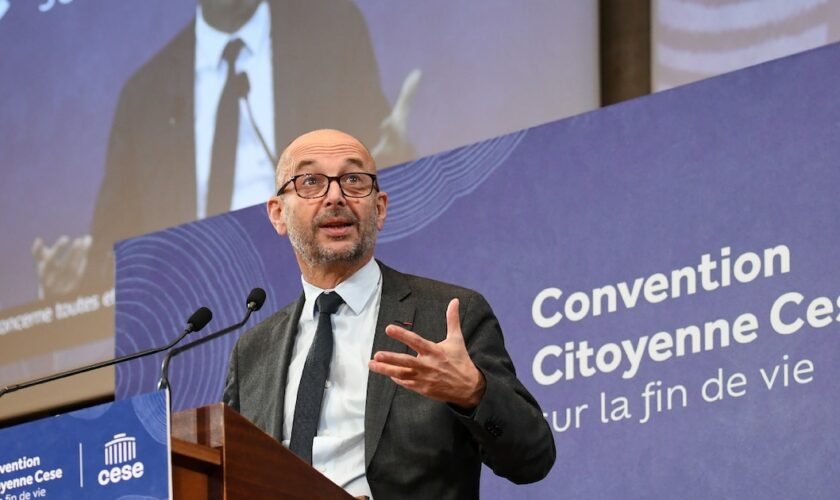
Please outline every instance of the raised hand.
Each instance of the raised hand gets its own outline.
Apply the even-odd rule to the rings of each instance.
[[[406,345],[417,353],[417,355],[380,351],[376,353],[369,362],[369,370],[389,377],[398,385],[432,399],[454,404],[462,408],[468,409],[476,407],[484,394],[485,384],[484,377],[472,361],[466,347],[460,324],[458,299],[452,299],[448,305],[446,313],[447,325],[447,336],[442,342],[435,343],[425,339],[415,333],[393,324],[386,327],[386,334]]]
[[[87,235],[71,239],[65,235],[58,238],[52,246],[45,245],[42,238],[38,237],[34,241],[31,249],[35,263],[39,284],[38,295],[41,299],[58,294],[65,294],[74,291],[80,283],[87,265],[88,255],[92,240],[91,236]]]
[[[405,162],[414,159],[416,154],[408,139],[407,128],[412,101],[417,90],[422,74],[420,68],[414,68],[403,82],[400,92],[389,116],[384,119],[380,125],[380,139],[371,149],[371,153],[381,169]]]

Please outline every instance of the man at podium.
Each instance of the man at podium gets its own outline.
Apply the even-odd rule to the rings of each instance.
[[[268,217],[279,235],[288,236],[301,271],[302,296],[243,335],[232,350],[223,399],[227,403],[352,495],[376,498],[477,498],[482,461],[497,474],[517,483],[537,482],[547,474],[555,461],[554,439],[538,404],[517,378],[497,320],[485,298],[471,290],[398,272],[373,258],[377,234],[386,221],[388,197],[377,184],[375,164],[367,148],[355,138],[335,130],[317,130],[295,139],[283,153],[276,171],[277,194],[267,202]]]

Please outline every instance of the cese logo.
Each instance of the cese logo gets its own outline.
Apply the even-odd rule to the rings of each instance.
[[[109,484],[118,483],[122,481],[126,481],[142,477],[144,473],[144,464],[138,461],[132,464],[126,464],[120,467],[114,467],[110,469],[104,469],[99,472],[98,477],[98,481],[100,485],[105,486]]]

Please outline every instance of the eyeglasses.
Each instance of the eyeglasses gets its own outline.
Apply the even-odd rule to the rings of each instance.
[[[340,176],[329,176],[322,174],[313,174],[309,173],[293,176],[278,190],[277,195],[281,195],[289,184],[293,183],[296,193],[299,197],[308,199],[326,196],[332,181],[337,181],[342,194],[346,197],[355,198],[362,198],[370,195],[374,189],[379,190],[376,175],[367,173],[355,172],[344,174]]]

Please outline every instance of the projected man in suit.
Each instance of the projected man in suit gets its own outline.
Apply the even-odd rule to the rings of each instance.
[[[38,239],[33,247],[41,285],[41,295],[71,291],[87,266],[86,282],[104,285],[112,283],[111,245],[116,241],[216,214],[260,203],[273,194],[276,148],[305,131],[325,127],[343,128],[374,144],[378,161],[390,166],[415,156],[405,137],[406,108],[420,75],[412,75],[392,110],[380,88],[379,73],[364,19],[351,0],[199,0],[196,18],[132,77],[121,93],[110,136],[106,170],[95,209],[90,238],[60,238],[51,249]]]
[[[375,162],[366,148],[353,137],[335,130],[320,130],[300,136],[284,151],[277,168],[278,194],[267,201],[267,213],[277,233],[289,237],[302,274],[303,296],[244,334],[233,348],[223,400],[352,494],[379,498],[478,498],[481,462],[516,483],[537,481],[547,474],[556,458],[553,437],[536,401],[518,380],[504,345],[498,322],[484,297],[467,289],[398,272],[373,259],[376,237],[386,220],[388,197],[377,185]]]

